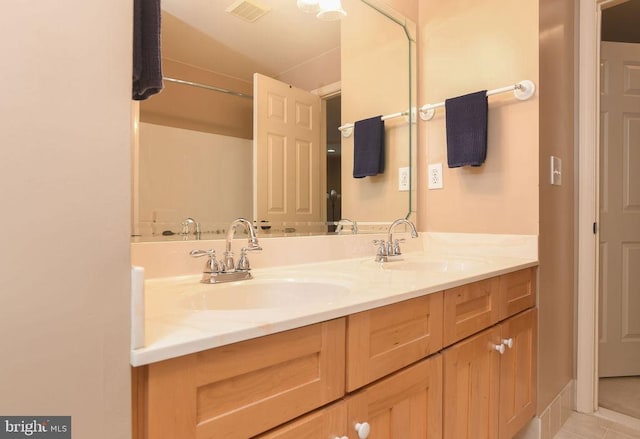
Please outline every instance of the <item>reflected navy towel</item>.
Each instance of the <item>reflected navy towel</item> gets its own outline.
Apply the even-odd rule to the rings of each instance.
[[[368,176],[373,176],[384,172],[385,162],[385,142],[384,121],[380,118],[383,116],[378,116],[355,122],[354,135],[354,157],[353,178],[362,178]]]
[[[163,89],[162,75],[161,50],[161,21],[160,0],[134,0],[133,47],[133,79],[132,96],[134,100],[144,100]]]
[[[484,90],[462,96],[445,100],[446,122],[447,154],[448,167],[452,168],[464,166],[481,166],[486,159],[487,145],[487,133],[488,107],[486,90]]]

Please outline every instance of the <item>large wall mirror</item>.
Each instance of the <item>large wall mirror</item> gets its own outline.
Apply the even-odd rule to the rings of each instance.
[[[415,123],[411,122],[410,109],[415,107],[415,24],[389,6],[385,0],[341,0],[346,15],[339,20],[325,21],[300,9],[296,0],[162,0],[162,39],[164,91],[139,104],[133,160],[133,240],[144,241],[220,238],[234,218],[243,217],[256,221],[260,237],[336,233],[336,223],[344,217],[357,222],[359,233],[380,232],[394,219],[415,216]],[[261,117],[254,114],[259,106],[277,114],[280,100],[260,102],[262,79],[309,96],[319,110],[293,112],[292,118],[319,129],[319,140],[286,151],[255,134],[265,131]],[[400,114],[384,121],[385,172],[364,178],[353,178],[354,134],[346,136],[338,128],[367,118]],[[285,159],[295,163],[290,171],[283,171],[279,183],[271,176]],[[258,214],[258,203],[267,199],[275,215]],[[408,190],[400,188],[400,168],[409,169]],[[283,206],[302,215],[279,217],[277,209]],[[200,235],[195,235],[195,227],[183,225],[188,217],[199,223]],[[258,148],[267,148],[272,154],[258,160]],[[286,191],[293,193],[293,198],[279,197]],[[292,191],[277,185],[293,185]],[[349,225],[341,233],[352,232]]]

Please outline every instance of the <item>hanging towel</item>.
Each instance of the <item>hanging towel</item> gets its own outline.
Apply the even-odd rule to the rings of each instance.
[[[355,122],[354,135],[354,157],[353,178],[362,178],[368,176],[373,176],[384,172],[385,162],[385,141],[384,122],[381,115],[371,118]]]
[[[487,131],[488,109],[486,90],[484,90],[462,96],[445,100],[446,122],[447,154],[448,168],[467,166],[481,166],[486,159],[487,145]]]
[[[144,100],[163,89],[162,75],[161,50],[161,21],[160,0],[134,0],[133,47],[133,85],[132,96],[134,100]]]

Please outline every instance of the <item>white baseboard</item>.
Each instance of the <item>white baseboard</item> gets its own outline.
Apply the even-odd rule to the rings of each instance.
[[[571,380],[542,412],[540,415],[533,418],[530,423],[517,434],[514,439],[552,439],[559,431],[571,414],[575,406],[575,380]]]

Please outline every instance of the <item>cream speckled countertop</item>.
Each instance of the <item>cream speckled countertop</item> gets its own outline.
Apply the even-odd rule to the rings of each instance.
[[[131,350],[131,365],[138,366],[340,317],[428,294],[486,278],[537,265],[537,236],[445,234],[424,234],[424,250],[407,253],[397,260],[383,264],[374,263],[372,256],[339,260],[274,267],[253,270],[254,279],[231,284],[209,285],[199,283],[201,274],[149,279],[145,281],[144,330],[144,347]],[[270,287],[277,290],[274,298],[268,297]],[[325,281],[329,285],[323,291]],[[243,290],[246,285],[251,291]]]

